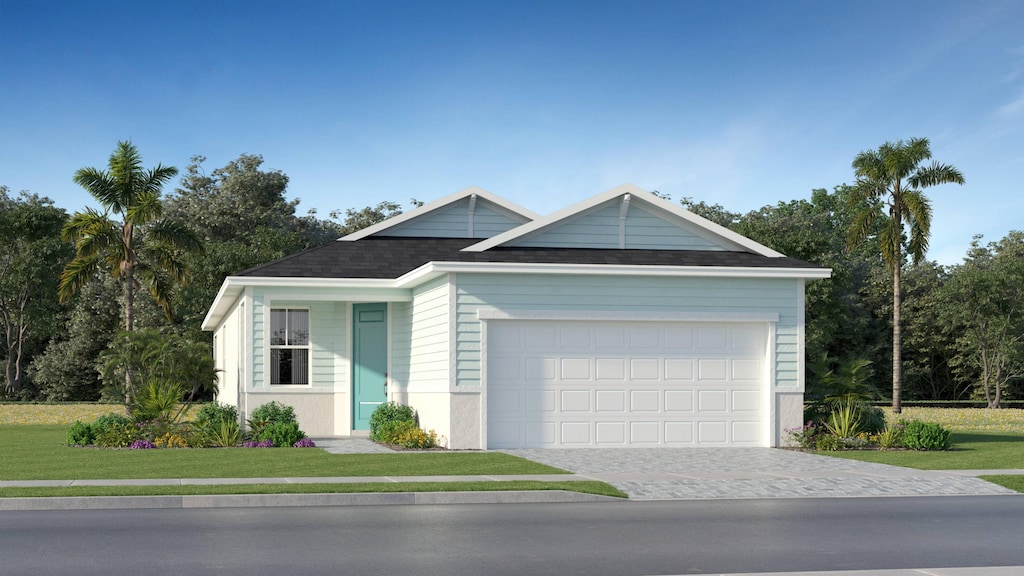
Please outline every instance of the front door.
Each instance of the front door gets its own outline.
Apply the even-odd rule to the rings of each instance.
[[[375,408],[386,400],[387,360],[387,304],[383,303],[353,304],[353,349],[352,372],[353,408],[353,430],[368,430],[370,417]]]

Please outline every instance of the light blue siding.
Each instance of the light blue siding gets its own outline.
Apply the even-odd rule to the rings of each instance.
[[[781,387],[797,388],[798,314],[797,308],[799,281],[787,279],[674,277],[624,277],[569,275],[556,276],[540,275],[461,274],[456,277],[456,382],[458,386],[480,386],[480,361],[481,323],[476,312],[482,307],[506,312],[523,311],[574,311],[658,313],[686,312],[757,313],[778,314],[775,350],[776,384]]]
[[[594,248],[619,248],[619,202],[613,202],[602,206],[528,237],[521,241],[509,243],[513,246],[534,247],[571,247]]]
[[[265,369],[268,350],[265,336],[267,319],[264,313],[268,305],[273,308],[291,308],[308,309],[310,313],[310,385],[314,388],[333,388],[337,385],[346,386],[348,382],[346,304],[340,301],[320,300],[288,300],[272,298],[275,289],[257,288],[254,293],[253,320],[252,326],[253,334],[252,366],[254,387],[270,386]]]
[[[693,233],[676,223],[670,222],[639,207],[630,207],[627,216],[625,226],[625,247],[632,249],[664,249],[687,250],[724,250],[722,246]]]
[[[408,306],[403,319],[403,334],[398,345],[403,346],[402,358],[405,365],[399,370],[404,385],[408,391],[447,391],[450,386],[450,333],[449,300],[450,290],[446,276],[431,281],[415,289],[412,302]]]
[[[473,220],[473,233],[470,237],[469,197],[445,207],[423,215],[380,232],[384,236],[464,238],[488,238],[509,230],[523,223],[510,217],[493,207],[490,202],[478,197],[474,207]]]
[[[723,246],[689,231],[683,223],[668,220],[637,206],[629,206],[624,224],[620,218],[621,199],[601,206],[519,241],[511,242],[511,246],[536,247],[600,248],[620,248],[624,239],[624,248],[631,249],[712,250],[726,250]]]

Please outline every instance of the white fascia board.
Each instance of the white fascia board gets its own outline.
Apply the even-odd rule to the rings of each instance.
[[[373,235],[387,229],[409,221],[426,214],[445,207],[473,195],[486,200],[494,204],[512,218],[527,222],[540,218],[537,214],[481,188],[472,186],[426,204],[417,208],[340,238],[339,241],[353,241]]]
[[[592,275],[721,277],[746,278],[788,278],[823,279],[831,277],[831,269],[823,268],[732,267],[698,266],[657,266],[578,264],[511,263],[430,262],[396,279],[396,287],[406,287],[418,284],[442,274],[455,273],[551,274]]]
[[[344,288],[367,289],[396,289],[396,281],[391,279],[328,278],[266,277],[249,277],[229,276],[224,281],[215,299],[201,325],[202,330],[209,331],[215,330],[236,299],[246,287],[286,287],[298,290],[305,288]],[[405,300],[405,297],[396,297],[395,300]],[[350,298],[354,295],[347,295],[343,298]],[[380,299],[379,295],[374,297]]]
[[[784,255],[752,240],[690,212],[637,186],[627,183],[614,188],[544,217],[463,249],[468,252],[482,252],[528,235],[580,214],[611,200],[629,194],[637,201],[650,205],[660,211],[666,212],[694,225],[699,229],[704,230],[726,242],[767,257],[783,257]]]

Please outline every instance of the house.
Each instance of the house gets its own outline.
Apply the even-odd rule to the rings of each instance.
[[[424,428],[437,430],[452,448],[712,446],[776,446],[785,442],[785,429],[802,425],[805,281],[830,277],[830,270],[787,257],[628,183],[543,218],[480,188],[469,188],[334,241],[226,278],[202,326],[213,332],[216,364],[221,371],[219,401],[237,405],[243,415],[271,399],[293,406],[303,429],[312,436],[365,434],[372,409],[388,399],[414,406]]]

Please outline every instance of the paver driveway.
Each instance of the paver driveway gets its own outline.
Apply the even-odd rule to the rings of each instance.
[[[1010,490],[973,477],[946,471],[925,471],[810,454],[790,450],[767,448],[684,448],[614,449],[518,449],[505,452],[610,483],[636,499],[682,499],[888,496],[1017,494]]]

